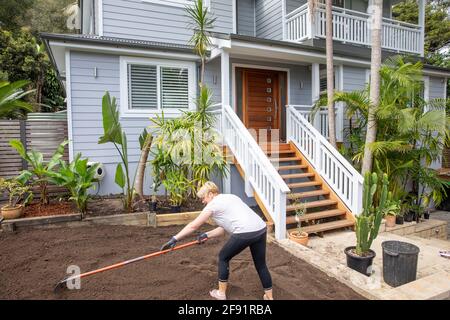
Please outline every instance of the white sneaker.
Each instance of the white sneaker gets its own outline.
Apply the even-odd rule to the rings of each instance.
[[[226,300],[226,295],[221,293],[220,292],[219,290],[215,289],[209,292],[211,296],[212,297],[218,300]]]

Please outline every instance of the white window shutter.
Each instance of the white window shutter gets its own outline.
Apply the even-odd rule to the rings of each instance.
[[[161,107],[164,109],[168,108],[185,109],[189,108],[189,76],[188,69],[184,68],[168,67],[161,67]]]
[[[128,67],[128,75],[129,109],[158,109],[157,69],[157,66],[147,65],[142,65],[130,64]]]

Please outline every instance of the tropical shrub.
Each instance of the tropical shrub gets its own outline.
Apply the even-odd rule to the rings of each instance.
[[[169,201],[172,206],[179,206],[182,204],[186,194],[189,189],[190,183],[188,179],[184,175],[182,171],[170,170],[167,174],[165,178],[162,182],[165,188],[169,195]]]
[[[26,160],[30,169],[28,170],[23,170],[16,179],[21,183],[24,184],[28,182],[39,187],[41,195],[39,200],[43,204],[49,204],[49,198],[47,189],[51,178],[51,174],[54,172],[54,168],[59,164],[64,153],[64,149],[68,141],[64,141],[59,145],[49,161],[44,161],[43,153],[32,150],[27,152],[20,140],[11,140],[10,144],[20,155],[25,160]]]
[[[211,91],[204,85],[200,91],[200,95],[196,102],[197,104],[197,111],[192,111],[184,112],[181,117],[173,119],[166,119],[164,115],[151,119],[155,132],[155,138],[152,148],[153,161],[151,161],[152,167],[152,176],[155,186],[157,187],[166,180],[169,173],[175,171],[179,172],[190,181],[187,194],[194,196],[199,187],[209,180],[212,174],[227,175],[227,166],[220,146],[218,143],[219,137],[212,127],[216,117],[207,110],[212,105],[211,96]]]
[[[52,182],[60,186],[67,187],[71,195],[70,200],[73,200],[81,213],[86,213],[87,209],[87,203],[90,197],[88,190],[94,186],[96,169],[97,169],[97,165],[88,166],[88,159],[81,159],[81,153],[78,153],[72,162],[68,164],[64,161],[59,160],[59,167],[57,171],[49,173]]]
[[[406,62],[402,57],[394,57],[387,60],[383,65],[381,71],[380,103],[376,113],[377,129],[376,141],[369,146],[373,150],[374,160],[374,169],[379,175],[386,173],[390,182],[389,188],[395,198],[404,201],[413,198],[416,205],[423,205],[424,199],[431,198],[438,205],[445,193],[444,185],[430,166],[432,162],[438,160],[449,137],[450,119],[446,114],[446,107],[450,102],[445,99],[433,99],[425,102],[423,95],[424,86],[422,81],[423,77],[421,62],[414,63]],[[336,92],[334,102],[345,102],[347,116],[352,123],[347,134],[349,146],[342,148],[343,154],[359,169],[363,158],[365,143],[365,128],[367,124],[370,90],[368,86],[364,90],[351,92]],[[326,104],[326,96],[315,103],[314,112],[318,111],[321,105]],[[412,185],[413,197],[408,197],[407,186]]]

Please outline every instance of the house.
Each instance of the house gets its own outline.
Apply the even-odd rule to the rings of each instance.
[[[286,229],[295,222],[294,217],[285,214],[296,210],[289,200],[305,199],[308,207],[316,210],[306,218],[312,221],[322,219],[322,223],[309,226],[307,231],[319,232],[353,226],[354,217],[361,208],[362,177],[326,140],[327,114],[323,113],[311,124],[307,119],[311,106],[325,86],[325,11],[322,3],[313,11],[308,6],[307,0],[206,0],[210,12],[217,18],[212,36],[213,45],[206,66],[206,83],[212,89],[225,141],[236,159],[229,178],[223,181],[223,190],[241,195],[250,203],[258,203],[268,218],[274,222],[277,238],[284,238]],[[107,173],[99,189],[100,194],[118,193],[120,189],[114,183],[114,170],[120,158],[112,145],[97,145],[102,132],[101,99],[106,90],[119,99],[121,124],[129,136],[129,159],[135,167],[140,153],[138,139],[142,129],[150,124],[149,119],[164,110],[166,115],[177,117],[182,110],[193,109],[199,75],[199,59],[187,43],[192,33],[184,8],[193,0],[81,0],[82,15],[81,34],[42,34],[48,49],[67,90],[70,158],[79,152],[90,159],[104,164]],[[338,90],[351,91],[363,88],[369,79],[370,59],[370,0],[335,0],[333,12],[335,86]],[[424,51],[424,32],[425,0],[419,0],[419,22],[412,24],[391,20],[392,7],[398,0],[383,1],[383,57],[400,53],[422,58]],[[424,66],[424,98],[446,97],[446,80],[450,75],[450,71],[432,66]],[[280,134],[276,146],[258,145],[247,129],[266,129]],[[343,129],[350,124],[344,116],[344,106],[338,103],[336,114],[337,139],[344,143]]]

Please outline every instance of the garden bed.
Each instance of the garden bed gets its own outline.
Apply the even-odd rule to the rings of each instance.
[[[0,247],[9,248],[0,255],[0,299],[209,299],[208,291],[217,285],[217,255],[226,239],[213,239],[204,245],[191,247],[84,279],[81,284],[81,290],[67,291],[59,295],[53,294],[53,288],[56,283],[66,276],[66,268],[70,265],[78,265],[83,272],[159,250],[160,245],[182,227],[150,228],[115,226],[96,226],[81,228],[19,231],[15,233],[0,233]],[[275,299],[364,299],[353,290],[303,261],[294,257],[274,244],[268,244],[268,265],[273,277]],[[262,299],[262,289],[248,249],[231,261],[231,267],[229,299]]]

